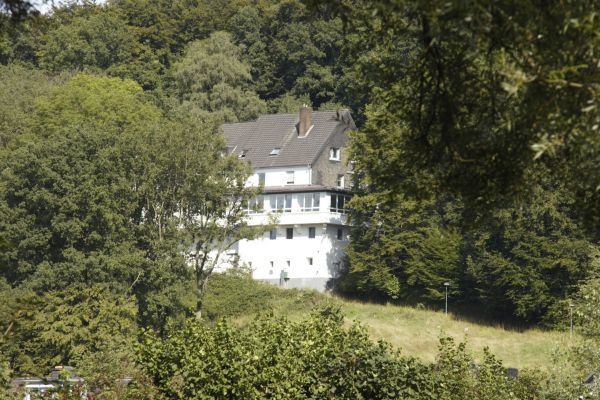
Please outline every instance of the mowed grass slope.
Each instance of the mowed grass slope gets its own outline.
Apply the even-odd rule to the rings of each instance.
[[[209,282],[204,304],[206,314],[209,318],[228,317],[238,324],[243,326],[255,319],[259,314],[272,313],[294,320],[302,318],[314,309],[328,305],[340,307],[349,324],[356,321],[365,326],[374,340],[384,339],[404,354],[416,357],[424,361],[434,361],[440,336],[450,336],[459,341],[466,339],[471,350],[478,359],[486,346],[508,367],[523,368],[546,368],[551,366],[553,349],[564,347],[569,344],[569,333],[531,329],[523,331],[517,331],[487,324],[481,324],[463,320],[451,313],[446,315],[442,312],[412,308],[405,306],[383,305],[344,300],[336,297],[311,291],[297,290],[286,290],[254,281],[242,276],[214,275]]]

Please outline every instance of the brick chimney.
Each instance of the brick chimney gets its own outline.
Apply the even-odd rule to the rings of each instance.
[[[304,104],[300,109],[299,117],[298,132],[298,137],[305,137],[313,124],[312,119],[312,108]]]

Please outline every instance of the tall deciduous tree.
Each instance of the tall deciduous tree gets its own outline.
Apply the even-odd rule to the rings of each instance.
[[[253,119],[266,111],[266,106],[251,89],[251,78],[249,66],[240,60],[240,49],[232,42],[230,34],[223,32],[215,32],[207,39],[190,44],[183,59],[174,65],[173,73],[176,95],[183,103],[185,109],[197,108],[206,112],[217,113],[227,122]]]

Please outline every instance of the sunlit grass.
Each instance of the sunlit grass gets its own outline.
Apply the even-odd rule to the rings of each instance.
[[[429,362],[434,361],[438,349],[439,337],[450,336],[458,341],[467,340],[468,346],[478,359],[483,352],[484,347],[489,347],[493,354],[502,360],[506,367],[525,368],[548,368],[552,362],[552,354],[555,349],[566,346],[570,342],[568,333],[536,329],[514,330],[498,325],[493,325],[465,320],[451,313],[447,315],[440,311],[435,311],[405,306],[385,305],[346,300],[336,297],[309,291],[274,289],[254,282],[239,292],[239,298],[230,292],[220,301],[242,302],[249,293],[260,291],[264,303],[254,303],[252,309],[239,313],[233,318],[233,322],[240,325],[245,325],[255,319],[257,313],[272,312],[276,315],[285,316],[291,320],[297,320],[304,317],[314,308],[328,304],[339,306],[349,324],[356,321],[365,326],[374,340],[385,340],[404,354]]]

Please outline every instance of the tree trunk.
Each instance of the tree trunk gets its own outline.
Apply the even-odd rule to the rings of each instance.
[[[202,272],[197,273],[196,284],[196,293],[197,295],[196,310],[195,314],[197,319],[201,319],[203,300],[205,290],[205,286],[208,279],[208,274],[204,273],[204,271],[200,271]]]

